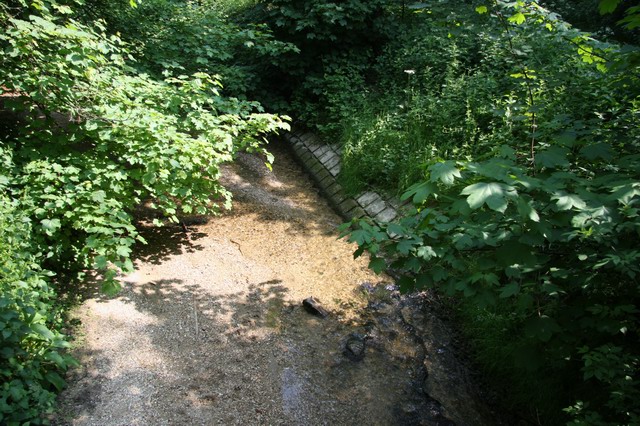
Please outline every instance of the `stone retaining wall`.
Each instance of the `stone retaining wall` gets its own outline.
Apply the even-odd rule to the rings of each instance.
[[[341,157],[339,148],[335,145],[323,143],[315,134],[295,129],[283,135],[283,138],[292,149],[295,156],[311,176],[332,205],[344,219],[361,218],[367,216],[380,221],[390,221],[397,217],[397,210],[399,206],[399,200],[392,198],[385,198],[373,191],[366,191],[353,198],[346,196],[343,189],[336,179],[341,169]]]

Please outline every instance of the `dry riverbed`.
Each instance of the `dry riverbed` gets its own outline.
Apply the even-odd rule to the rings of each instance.
[[[199,223],[188,223],[188,233],[178,226],[144,229],[149,245],[138,249],[135,273],[122,278],[124,291],[110,299],[89,288],[87,297],[74,314],[80,320],[75,353],[82,366],[69,374],[70,387],[61,395],[56,424],[83,425],[397,425],[486,424],[492,416],[467,393],[466,372],[438,358],[450,351],[443,335],[428,343],[416,331],[416,321],[442,333],[439,323],[426,319],[419,298],[400,299],[389,278],[370,273],[364,258],[353,260],[353,246],[337,238],[335,228],[341,222],[285,150],[275,145],[276,162],[271,173],[257,156],[242,155],[237,163],[226,168],[223,181],[234,194],[234,210]],[[331,314],[324,319],[306,312],[300,302],[313,295]],[[346,344],[364,345],[361,361],[345,355]],[[453,376],[451,387],[444,383]]]

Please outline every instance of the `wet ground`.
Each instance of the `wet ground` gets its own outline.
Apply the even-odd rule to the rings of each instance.
[[[280,425],[409,425],[492,424],[491,415],[467,383],[468,372],[456,362],[440,322],[432,318],[425,297],[400,298],[390,278],[369,272],[365,259],[352,260],[353,246],[337,238],[335,228],[341,222],[283,147],[272,146],[277,160],[271,173],[257,156],[244,155],[224,172],[224,183],[235,194],[234,210],[209,220],[186,220],[188,233],[179,226],[144,229],[149,245],[138,250],[135,273],[123,278],[124,291],[111,300],[93,290],[75,314],[81,320],[76,355],[83,366],[70,374],[70,387],[60,396],[60,411],[54,423],[78,425]],[[331,313],[326,319],[309,313],[300,302],[312,295]],[[433,336],[425,342],[424,333]]]

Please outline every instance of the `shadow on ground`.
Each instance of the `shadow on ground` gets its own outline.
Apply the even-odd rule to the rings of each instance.
[[[425,347],[407,321],[394,288],[369,272],[363,259],[353,261],[350,247],[335,239],[334,229],[339,220],[285,153],[279,151],[272,176],[256,157],[241,156],[237,165],[225,172],[228,186],[237,193],[236,209],[185,232],[178,225],[161,228],[143,227],[142,234],[150,244],[136,248],[136,273],[123,278],[124,291],[112,299],[91,290],[79,314],[84,326],[77,355],[83,366],[70,374],[70,388],[61,395],[61,410],[54,423],[79,425],[220,424],[318,425],[323,424],[356,424],[451,425],[442,406],[425,393]],[[324,320],[305,311],[300,300],[314,294],[332,313]],[[365,347],[360,362],[344,355],[346,343],[359,338]]]

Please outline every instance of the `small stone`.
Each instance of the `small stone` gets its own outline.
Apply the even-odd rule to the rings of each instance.
[[[359,361],[363,359],[365,354],[365,341],[362,337],[355,335],[351,335],[347,340],[345,344],[344,355],[348,358],[353,361]]]
[[[319,302],[312,297],[303,300],[303,305],[306,310],[311,314],[319,316],[323,318],[327,317],[329,314],[320,304]]]
[[[375,291],[375,288],[373,284],[369,282],[364,282],[360,284],[361,289],[371,294],[372,293]]]
[[[409,403],[402,405],[402,411],[405,413],[410,414],[417,413],[418,409],[417,408],[414,404]]]

